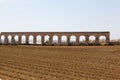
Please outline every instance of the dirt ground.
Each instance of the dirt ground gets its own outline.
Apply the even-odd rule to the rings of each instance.
[[[0,79],[5,80],[120,80],[120,46],[55,46],[31,46],[0,46]]]

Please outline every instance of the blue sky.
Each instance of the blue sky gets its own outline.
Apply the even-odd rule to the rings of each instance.
[[[120,0],[0,0],[0,32],[15,31],[13,32],[20,31],[63,31],[110,31],[111,33],[111,39],[116,39],[120,38]]]

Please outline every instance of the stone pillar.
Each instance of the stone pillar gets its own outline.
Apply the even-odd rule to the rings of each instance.
[[[6,41],[8,45],[9,43],[9,38],[7,36],[7,40]]]
[[[26,36],[26,44],[29,44],[29,36]]]
[[[58,36],[58,45],[61,45],[61,36]]]
[[[32,44],[37,44],[37,36],[34,36],[34,41],[33,39],[34,43]]]
[[[21,44],[21,40],[22,42],[21,38],[23,37],[19,36],[19,39],[18,44]]]
[[[67,36],[67,44],[70,44],[70,36]]]
[[[108,35],[106,38],[106,44],[109,44],[110,40],[110,37]]]
[[[12,44],[14,44],[15,43],[14,36],[12,36],[11,43]]]
[[[99,36],[97,36],[96,39],[95,43],[96,41],[96,44],[99,44]]]
[[[41,37],[42,43],[43,46],[44,44],[44,36]]]
[[[79,36],[76,36],[76,45],[79,45]]]
[[[49,45],[52,45],[53,36],[49,36]]]
[[[8,36],[5,35],[5,37],[4,44],[8,44]]]
[[[85,36],[86,38],[85,44],[88,45],[89,43],[89,36]]]

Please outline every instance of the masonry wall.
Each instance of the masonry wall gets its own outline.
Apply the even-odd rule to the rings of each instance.
[[[105,36],[106,38],[106,44],[109,44],[110,40],[110,32],[1,32],[0,37],[3,36],[5,37],[3,45],[4,44],[8,44],[8,36],[11,36],[12,38],[12,43],[10,44],[19,44],[17,45],[21,44],[21,39],[23,35],[26,36],[26,44],[29,40],[29,36],[32,35],[34,37],[33,41],[34,39],[34,43],[32,44],[36,44],[36,40],[38,35],[42,36],[41,37],[42,45],[44,44],[44,38],[47,34],[49,36],[49,40],[48,44],[50,45],[54,44],[51,42],[53,41],[53,37],[54,35],[58,36],[58,41],[57,45],[61,45],[62,43],[61,42],[61,38],[64,34],[67,38],[67,44],[71,43],[70,42],[70,38],[71,36],[75,36],[76,38],[76,40],[75,45],[79,45],[79,40],[80,36],[85,36],[86,40],[85,38],[85,43],[86,45],[89,44],[89,37],[91,36],[95,36],[96,39],[95,40],[96,43],[99,43],[99,37],[101,36]],[[15,41],[14,37],[17,35],[19,38],[18,42],[15,42]]]

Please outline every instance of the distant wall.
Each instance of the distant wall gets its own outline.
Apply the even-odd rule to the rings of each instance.
[[[110,32],[1,32],[0,35],[0,43],[3,44],[22,44],[23,35],[25,38],[26,44],[29,44],[30,38],[31,35],[33,39],[33,43],[31,44],[37,44],[38,39],[39,40],[38,38],[40,37],[41,45],[47,44],[48,45],[56,44],[57,45],[63,45],[63,42],[66,46],[67,45],[71,43],[71,39],[72,37],[76,40],[72,43],[76,45],[80,45],[81,40],[80,42],[81,37],[82,37],[86,38],[84,40],[84,42],[86,45],[90,43],[90,38],[91,36],[95,38],[94,41],[96,44],[100,43],[100,38],[101,36],[105,37],[105,43],[108,44],[109,44],[110,40]],[[48,40],[49,41],[45,42],[45,37],[48,36]],[[56,37],[57,39],[55,40],[57,40],[54,44],[53,38]],[[65,37],[67,41],[66,42],[65,44],[64,41],[61,40],[64,39]],[[17,38],[18,40],[15,39]]]

